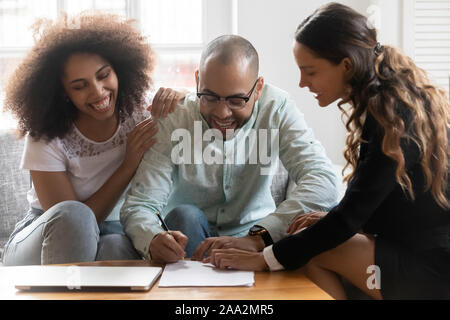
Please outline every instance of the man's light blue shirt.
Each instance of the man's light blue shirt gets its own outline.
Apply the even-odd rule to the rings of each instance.
[[[312,131],[307,125],[302,114],[287,93],[273,86],[265,84],[260,99],[255,103],[250,119],[238,130],[233,138],[224,141],[217,130],[211,130],[200,113],[199,100],[194,93],[187,95],[176,111],[158,122],[157,143],[145,154],[132,181],[120,214],[121,223],[136,248],[144,257],[149,258],[149,246],[154,236],[163,231],[155,212],[159,211],[164,215],[179,205],[186,204],[195,205],[203,211],[209,223],[212,233],[219,235],[244,236],[253,225],[257,224],[267,229],[275,242],[286,236],[286,230],[289,223],[296,215],[316,211],[328,211],[336,202],[338,196],[337,179],[332,163],[326,156],[323,146],[315,139]],[[272,197],[270,188],[273,176],[277,171],[279,158],[297,186],[277,208]]]

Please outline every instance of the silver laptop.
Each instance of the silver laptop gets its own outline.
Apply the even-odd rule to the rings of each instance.
[[[118,290],[122,290],[145,291],[149,290],[160,275],[162,271],[162,267],[115,267],[93,266],[22,266],[18,267],[5,267],[14,269],[12,273],[13,279],[10,279],[18,290],[87,290],[94,289],[99,290],[103,289]]]

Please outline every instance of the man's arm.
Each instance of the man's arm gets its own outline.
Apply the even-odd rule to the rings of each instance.
[[[296,187],[287,195],[287,199],[280,204],[275,212],[261,220],[258,224],[267,230],[275,243],[287,235],[286,231],[287,227],[294,217],[301,214],[317,211],[327,211],[337,203],[338,193],[338,180],[331,161],[327,157],[324,148],[314,137],[312,130],[307,125],[302,114],[291,99],[285,99],[284,103],[277,111],[279,118],[280,159],[289,173],[290,179],[296,182]]]
[[[138,252],[146,258],[150,259],[149,248],[151,242],[156,235],[164,231],[160,224],[155,212],[162,211],[166,205],[172,185],[172,174],[174,169],[171,160],[155,149],[152,149],[144,156],[136,173],[130,184],[130,188],[127,193],[125,201],[120,213],[120,220],[125,232],[130,238]]]
[[[158,131],[155,137],[157,142],[144,156],[132,180],[120,213],[120,219],[125,232],[130,238],[138,252],[146,258],[151,260],[150,249],[150,244],[157,235],[165,232],[160,225],[156,213],[157,211],[161,212],[166,206],[173,186],[173,177],[176,173],[176,166],[171,158],[172,148],[171,134],[177,128],[184,125],[179,120],[185,118],[178,114],[185,104],[186,101],[181,101],[177,108],[177,112],[170,114],[167,118],[158,120]],[[172,237],[161,237],[167,239]]]

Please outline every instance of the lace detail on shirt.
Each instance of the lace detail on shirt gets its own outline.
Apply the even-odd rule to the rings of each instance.
[[[69,160],[75,158],[81,158],[98,156],[103,153],[116,148],[126,143],[127,134],[132,131],[137,124],[146,118],[146,115],[140,112],[135,112],[134,116],[129,117],[122,121],[118,129],[113,137],[104,143],[95,143],[86,139],[86,138],[81,135],[75,127],[72,128],[65,138],[60,140],[64,150]]]

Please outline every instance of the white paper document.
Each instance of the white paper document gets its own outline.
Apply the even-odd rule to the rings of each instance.
[[[211,264],[205,264],[199,261],[194,261],[182,260],[175,263],[167,264],[164,270],[159,283],[159,287],[171,287],[194,286],[252,286],[254,282],[254,272],[252,271],[225,270],[217,268]]]

